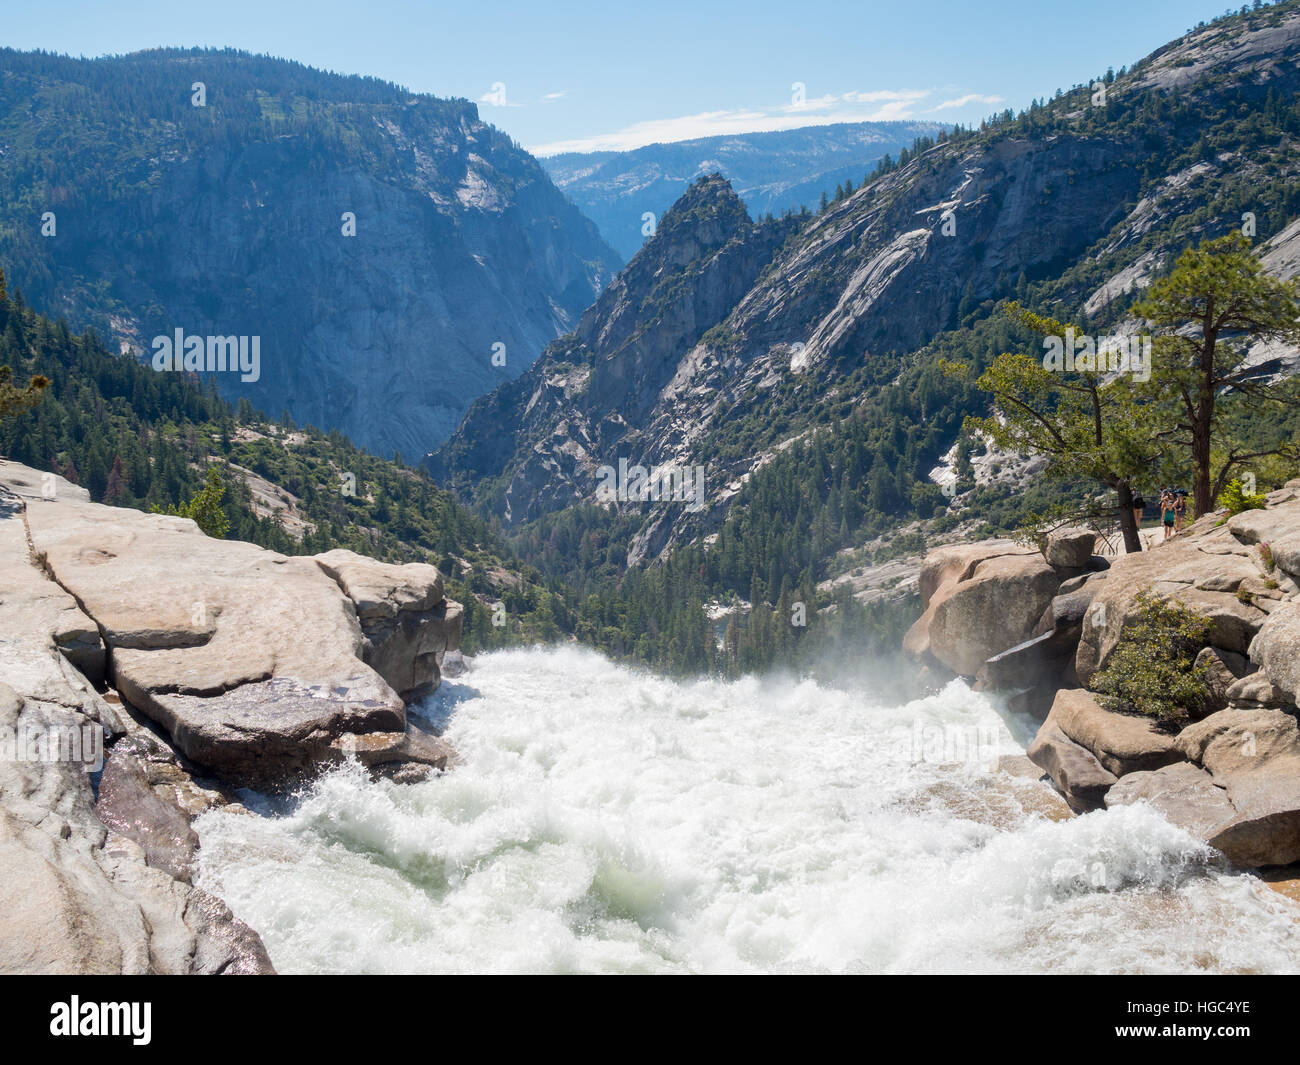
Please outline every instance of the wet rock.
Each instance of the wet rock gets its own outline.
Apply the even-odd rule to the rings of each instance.
[[[197,834],[190,828],[190,816],[174,803],[167,801],[152,789],[137,743],[127,739],[115,745],[106,759],[95,804],[95,813],[107,828],[136,842],[142,848],[146,863],[167,873],[178,880],[191,884],[195,870],[199,842]]]
[[[339,756],[355,758],[378,775],[384,775],[403,783],[425,779],[432,770],[444,771],[454,765],[456,756],[453,748],[441,738],[409,725],[405,732],[389,733],[374,733],[358,736],[346,735],[334,740],[333,747]]]
[[[442,674],[449,679],[454,679],[464,675],[472,670],[474,659],[468,656],[464,656],[460,650],[448,650],[444,655],[440,665]]]
[[[1140,771],[1123,776],[1106,794],[1105,806],[1113,807],[1145,801],[1159,811],[1167,820],[1197,837],[1206,840],[1212,838],[1220,827],[1234,820],[1237,815],[1222,786],[1216,785],[1210,773],[1185,761],[1150,771]]]
[[[1029,759],[1048,773],[1053,782],[1076,812],[1085,812],[1102,807],[1108,790],[1116,783],[1117,777],[1104,768],[1092,753],[1072,740],[1053,724],[1045,723],[1026,752]]]
[[[1091,752],[1106,769],[1117,776],[1143,770],[1153,770],[1182,759],[1186,756],[1176,744],[1174,736],[1162,731],[1152,719],[1143,716],[1120,713],[1103,708],[1092,693],[1082,689],[1062,689],[1057,694],[1045,726],[1055,726],[1073,741]]]

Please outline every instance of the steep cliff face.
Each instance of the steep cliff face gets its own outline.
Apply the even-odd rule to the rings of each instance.
[[[653,239],[584,316],[573,333],[554,344],[524,377],[476,403],[444,454],[432,458],[435,469],[452,477],[507,475],[500,501],[505,520],[518,523],[592,496],[599,466],[617,466],[620,459],[666,463],[681,457],[667,437],[648,435],[661,409],[663,394],[678,373],[682,351],[692,350],[706,333],[722,321],[752,284],[794,223],[753,224],[729,183],[715,174],[696,183],[664,217]]]
[[[218,373],[223,392],[273,412],[343,432],[376,452],[421,454],[449,434],[472,399],[519,373],[594,300],[619,260],[528,154],[479,118],[474,104],[409,94],[394,85],[319,73],[290,63],[230,52],[155,52],[90,61],[0,52],[0,215],[0,258],[13,283],[39,308],[97,328],[148,357],[155,335],[260,336],[260,374],[254,382]],[[41,235],[44,213],[53,212],[54,235]],[[205,105],[193,104],[195,83],[204,83]]]
[[[1239,226],[1248,207],[1263,239],[1282,229],[1300,206],[1286,190],[1299,173],[1290,132],[1278,144],[1252,130],[1251,112],[1275,113],[1300,85],[1297,65],[1300,5],[1290,4],[1192,34],[1109,81],[1103,98],[1087,87],[922,151],[808,220],[791,219],[789,232],[752,227],[740,254],[717,253],[703,269],[697,257],[674,249],[709,244],[707,230],[686,241],[686,225],[700,226],[694,205],[732,203],[735,193],[718,177],[696,184],[632,261],[620,281],[528,375],[477,406],[432,465],[505,519],[517,523],[580,500],[597,501],[595,469],[623,457],[646,466],[670,461],[705,465],[705,508],[649,508],[629,556],[630,563],[714,528],[744,483],[779,448],[808,430],[804,413],[823,395],[835,395],[863,367],[890,366],[892,358],[925,359],[927,346],[1030,281],[1050,284],[1064,314],[1107,323],[1123,315],[1133,295],[1188,243]],[[789,425],[757,453],[733,431],[738,424]],[[684,328],[681,307],[709,307]],[[1267,246],[1276,259],[1290,246],[1280,237]],[[668,305],[653,293],[674,292]]]

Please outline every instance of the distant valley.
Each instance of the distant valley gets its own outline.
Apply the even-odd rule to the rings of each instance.
[[[715,172],[727,177],[754,217],[817,208],[823,194],[833,196],[836,187],[850,181],[855,188],[886,154],[896,157],[920,136],[935,136],[945,127],[932,121],[847,123],[806,127],[792,130],[709,137],[645,147],[623,152],[567,153],[540,160],[558,186],[598,225],[602,235],[625,259],[630,259],[646,240],[648,213],[657,219],[698,177]]]

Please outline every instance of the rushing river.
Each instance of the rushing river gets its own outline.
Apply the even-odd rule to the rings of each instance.
[[[290,808],[255,816],[217,812],[200,819],[202,883],[260,933],[282,972],[1212,972],[1300,970],[1300,908],[1251,876],[1229,874],[1205,848],[1143,806],[1066,819],[1047,785],[1011,771],[1033,728],[957,681],[935,695],[902,705],[883,705],[870,695],[789,679],[677,682],[627,670],[581,649],[540,649],[488,655],[418,708],[455,744],[462,762],[454,771],[414,786],[372,781],[355,765],[332,772]]]

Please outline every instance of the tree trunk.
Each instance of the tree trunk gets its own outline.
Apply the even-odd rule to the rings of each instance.
[[[1199,518],[1212,510],[1214,505],[1210,471],[1211,443],[1210,429],[1212,416],[1212,406],[1211,413],[1203,422],[1198,416],[1197,423],[1193,427],[1193,444],[1194,478],[1193,490],[1194,500],[1194,518]]]
[[[1123,535],[1126,553],[1133,553],[1141,552],[1142,546],[1137,524],[1134,516],[1133,495],[1129,481],[1121,480],[1116,485],[1120,510],[1120,525]]]
[[[1201,377],[1195,413],[1192,422],[1193,457],[1194,467],[1193,502],[1193,519],[1198,519],[1213,509],[1210,469],[1211,451],[1211,436],[1215,411],[1215,372],[1214,357],[1218,331],[1213,328],[1214,303],[1210,300],[1202,323],[1203,335],[1199,372]]]

